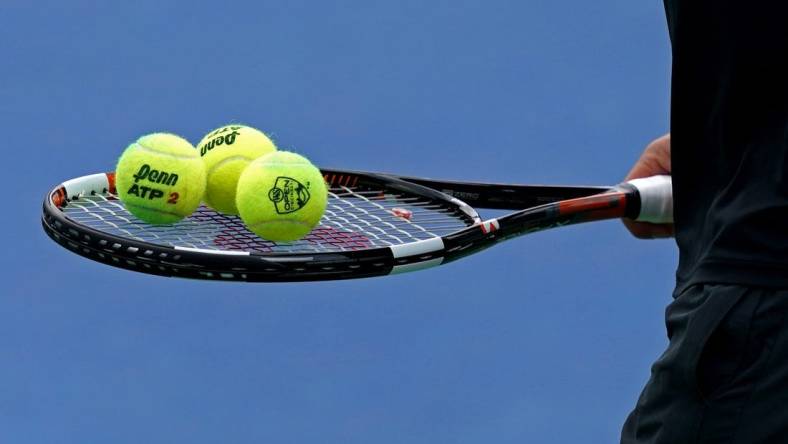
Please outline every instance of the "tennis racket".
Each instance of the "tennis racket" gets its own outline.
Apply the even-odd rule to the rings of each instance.
[[[323,174],[329,188],[328,207],[320,223],[306,238],[290,243],[275,243],[260,238],[248,231],[238,217],[222,215],[204,206],[187,218],[173,225],[148,225],[129,214],[116,196],[113,173],[94,174],[66,181],[49,193],[44,201],[42,222],[45,232],[60,245],[86,258],[120,268],[156,275],[215,280],[261,282],[307,281],[373,277],[419,270],[446,264],[517,236],[566,225],[624,217],[654,223],[672,222],[671,178],[667,175],[638,179],[613,187],[536,186],[444,181],[379,173],[324,169]],[[483,220],[473,207],[515,211],[502,217]]]

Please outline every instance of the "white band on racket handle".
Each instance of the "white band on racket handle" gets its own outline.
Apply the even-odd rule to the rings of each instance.
[[[673,217],[672,178],[668,175],[659,175],[650,177],[631,180],[626,182],[638,190],[640,197],[640,211],[636,220],[639,221],[659,224],[672,223]]]

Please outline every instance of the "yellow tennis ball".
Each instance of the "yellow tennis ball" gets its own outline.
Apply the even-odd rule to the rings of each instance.
[[[250,231],[265,239],[283,242],[294,241],[307,235],[319,222],[327,206],[328,193],[322,173],[304,157],[290,152],[278,151],[256,159],[242,173],[238,182],[236,201],[240,216]]]
[[[207,186],[204,200],[206,204],[215,210],[227,214],[238,214],[235,197],[238,179],[248,164],[255,159],[276,150],[274,143],[263,133],[254,128],[242,125],[235,124],[221,127],[206,135],[198,144],[199,151],[207,169]]]
[[[187,141],[173,134],[161,133],[154,133],[142,137],[127,147],[121,156],[116,167],[115,184],[119,198],[129,212],[143,221],[154,224],[167,224],[176,222],[191,214],[198,207],[203,196],[206,184],[206,170],[197,150]]]

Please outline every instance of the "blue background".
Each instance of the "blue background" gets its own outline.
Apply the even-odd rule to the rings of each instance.
[[[65,179],[111,169],[125,145],[143,133],[167,130],[197,142],[204,133],[227,122],[245,122],[271,133],[280,147],[300,151],[320,165],[450,178],[526,183],[613,184],[623,177],[646,143],[668,130],[670,50],[661,3],[626,0],[239,2],[136,1],[132,2],[4,0],[0,6],[0,124],[3,130],[4,180],[10,201],[4,218],[0,302],[0,443],[206,443],[229,442],[332,443],[592,443],[617,442],[620,427],[647,377],[650,364],[665,346],[662,311],[669,301],[676,258],[673,241],[637,241],[615,221],[538,233],[430,271],[370,280],[301,284],[255,285],[187,281],[148,276],[110,268],[72,255],[49,240],[39,227],[40,203],[48,190]]]

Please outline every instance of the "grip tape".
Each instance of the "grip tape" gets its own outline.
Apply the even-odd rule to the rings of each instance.
[[[626,182],[638,190],[640,197],[640,210],[637,221],[659,224],[672,223],[673,217],[672,178],[668,175],[659,175],[646,178],[636,179]]]

